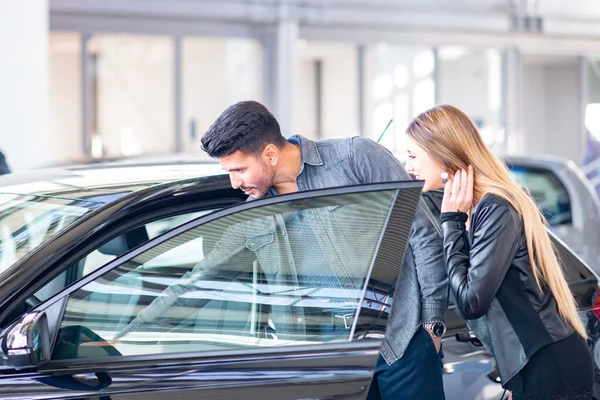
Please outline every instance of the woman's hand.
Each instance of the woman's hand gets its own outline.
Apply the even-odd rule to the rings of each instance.
[[[468,172],[463,169],[457,171],[453,177],[449,179],[445,186],[441,209],[441,212],[462,212],[467,213],[471,210],[473,202],[473,171],[472,166],[468,166]]]

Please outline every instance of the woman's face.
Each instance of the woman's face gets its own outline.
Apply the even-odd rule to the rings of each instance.
[[[432,190],[444,188],[441,178],[442,167],[427,154],[424,149],[417,144],[412,138],[408,137],[407,150],[407,157],[406,168],[407,172],[414,174],[417,180],[425,180],[423,191],[426,192]]]

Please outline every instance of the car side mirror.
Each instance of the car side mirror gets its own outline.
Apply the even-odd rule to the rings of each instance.
[[[1,339],[1,344],[3,355],[5,365],[18,370],[36,367],[50,360],[50,339],[47,316],[44,311],[25,314],[25,315],[5,330]]]
[[[98,250],[101,254],[116,256],[118,257],[122,255],[141,244],[146,242],[149,240],[149,236],[145,226],[141,226],[122,234],[99,247]]]

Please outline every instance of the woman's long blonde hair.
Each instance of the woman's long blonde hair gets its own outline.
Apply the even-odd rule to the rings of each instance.
[[[559,314],[583,337],[587,337],[586,330],[579,317],[575,301],[567,283],[553,245],[546,230],[547,221],[536,205],[534,201],[511,177],[504,163],[495,156],[483,140],[476,126],[470,118],[458,108],[448,105],[440,105],[426,111],[413,120],[407,129],[407,133],[428,155],[445,169],[451,177],[459,169],[467,170],[469,165],[473,166],[474,187],[473,199],[478,202],[486,193],[492,193],[508,201],[522,218],[530,262],[538,288],[542,291],[542,283],[550,289],[556,300]]]

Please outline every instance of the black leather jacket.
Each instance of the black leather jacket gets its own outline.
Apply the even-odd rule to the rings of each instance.
[[[543,346],[562,339],[575,331],[557,312],[555,299],[547,286],[540,291],[535,280],[529,258],[521,217],[507,201],[495,195],[487,194],[481,200],[473,212],[468,232],[465,228],[467,213],[441,213],[441,222],[450,286],[456,302],[457,310],[468,322],[468,326],[495,356],[502,382],[506,383],[522,369],[532,355]]]

